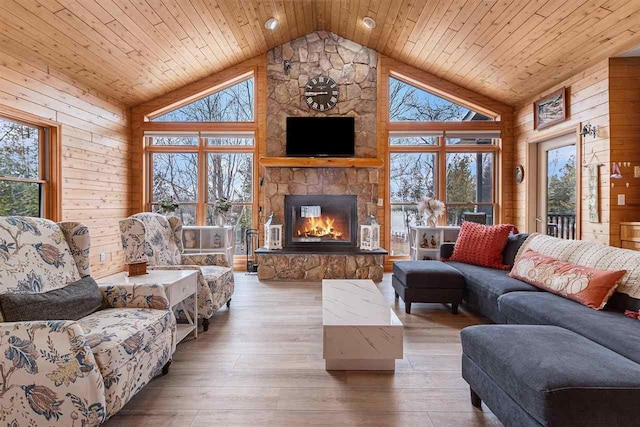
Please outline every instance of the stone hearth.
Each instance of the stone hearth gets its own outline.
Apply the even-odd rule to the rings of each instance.
[[[259,265],[258,272],[258,279],[263,280],[292,281],[299,280],[318,281],[324,279],[369,279],[379,283],[383,277],[383,256],[386,251],[367,253],[342,254],[289,253],[281,253],[277,251],[257,250],[256,254]]]

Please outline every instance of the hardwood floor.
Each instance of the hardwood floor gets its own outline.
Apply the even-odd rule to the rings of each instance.
[[[343,426],[501,426],[500,422],[486,408],[481,412],[471,406],[468,387],[460,374],[460,328],[485,321],[462,308],[457,316],[450,313],[449,308],[439,304],[414,304],[411,315],[405,314],[402,302],[394,305],[390,273],[379,286],[404,325],[405,359],[397,362],[395,374],[377,372],[326,372],[322,355],[322,332],[321,287],[319,283],[260,283],[255,276],[237,273],[235,293],[230,310],[223,309],[213,317],[209,331],[179,345],[168,375],[154,380],[129,402],[121,412],[108,422],[107,426],[289,426],[320,425]]]

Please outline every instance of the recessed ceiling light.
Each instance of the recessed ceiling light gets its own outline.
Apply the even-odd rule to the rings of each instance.
[[[271,18],[265,22],[265,28],[269,30],[273,30],[276,28],[278,24],[278,20],[275,18]]]
[[[376,23],[374,19],[370,17],[367,17],[363,18],[363,20],[364,25],[369,29],[373,29],[376,25]]]

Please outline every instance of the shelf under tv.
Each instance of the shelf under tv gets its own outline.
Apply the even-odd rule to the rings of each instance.
[[[359,168],[382,168],[384,164],[383,160],[378,158],[346,157],[261,157],[259,161],[261,166],[268,167],[290,167],[294,168],[311,167],[335,167],[346,168],[350,167]]]

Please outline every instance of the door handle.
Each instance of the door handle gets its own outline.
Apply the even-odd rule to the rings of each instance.
[[[535,221],[541,223],[543,221],[541,217],[539,217],[539,216],[535,218]]]

